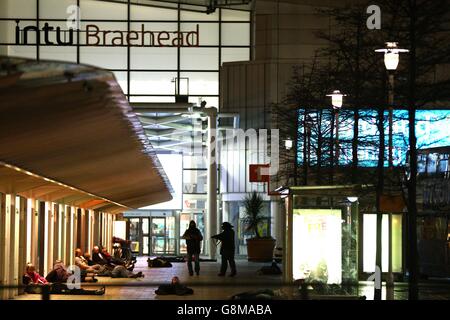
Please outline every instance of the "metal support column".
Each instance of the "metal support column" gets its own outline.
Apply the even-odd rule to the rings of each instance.
[[[211,238],[212,235],[216,234],[218,230],[217,216],[217,166],[216,151],[217,143],[216,139],[217,119],[217,109],[213,107],[209,108],[203,108],[203,111],[208,115],[208,169],[207,178],[208,192],[207,196],[208,208],[208,214],[207,221],[208,225],[207,232],[207,238],[209,242],[209,255],[211,259],[216,259],[216,244]]]

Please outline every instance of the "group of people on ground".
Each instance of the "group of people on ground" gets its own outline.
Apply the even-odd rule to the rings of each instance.
[[[95,245],[92,251],[92,255],[88,252],[83,253],[79,247],[75,251],[75,258],[74,263],[80,270],[80,277],[81,282],[97,282],[96,276],[102,276],[116,278],[135,278],[144,277],[143,272],[133,273],[134,264],[131,266],[126,266],[122,260],[116,259],[104,248]],[[23,277],[23,282],[27,287],[26,291],[30,293],[41,293],[43,287],[47,287],[52,294],[105,294],[105,288],[98,290],[74,289],[68,289],[67,282],[71,274],[61,260],[56,260],[52,270],[48,274],[45,278],[36,272],[35,266],[31,263],[27,264],[26,271]],[[211,238],[220,241],[221,267],[218,276],[225,276],[229,263],[232,272],[228,275],[232,277],[236,275],[236,266],[234,258],[235,247],[233,226],[228,222],[223,222],[221,227],[223,231]],[[189,227],[181,237],[186,240],[187,250],[187,263],[189,274],[194,276],[194,271],[198,276],[200,273],[200,263],[201,241],[203,241],[203,237],[200,231],[197,227],[195,221],[190,221]],[[181,288],[177,277],[171,284],[178,292]],[[195,262],[194,269],[191,263]]]
[[[100,246],[95,246],[92,251],[92,255],[88,252],[83,254],[80,248],[75,249],[75,258],[74,263],[80,270],[80,282],[97,282],[96,276],[102,276],[116,278],[139,278],[144,276],[141,272],[133,273],[134,264],[127,267],[123,261],[119,259],[115,259],[105,248],[100,249]],[[37,273],[35,267],[32,263],[28,263],[22,279],[23,284],[26,285],[25,291],[29,293],[42,293],[42,289],[47,289],[50,294],[91,294],[100,295],[105,293],[105,287],[99,290],[71,289],[67,286],[67,282],[72,274],[61,260],[56,260],[51,271],[44,277]]]
[[[229,276],[234,277],[237,272],[234,258],[235,248],[234,232],[233,227],[229,222],[222,222],[222,232],[211,237],[221,242],[220,252],[221,256],[221,267],[218,276],[225,276],[227,269],[229,263],[231,271]],[[200,243],[204,239],[200,231],[197,227],[195,221],[190,221],[189,227],[181,237],[186,240],[187,252],[187,263],[189,274],[192,276],[195,272],[198,276],[200,272],[200,264],[199,257],[201,249]],[[193,271],[192,263],[193,259],[195,262],[195,268]]]
[[[128,267],[125,264],[122,260],[113,258],[106,248],[101,249],[95,245],[92,251],[92,257],[89,252],[83,253],[78,247],[75,251],[75,265],[79,267],[84,278],[89,279],[88,281],[96,276],[102,276],[116,278],[135,278],[144,277],[143,272],[133,273],[134,264]]]
[[[67,283],[71,274],[61,260],[56,260],[53,268],[45,278],[36,272],[36,268],[32,263],[28,263],[24,274],[22,278],[22,281],[25,286],[25,292],[40,294],[46,290],[48,294],[65,294],[88,295],[103,295],[105,292],[105,287],[98,290],[88,290],[80,288],[68,288]]]

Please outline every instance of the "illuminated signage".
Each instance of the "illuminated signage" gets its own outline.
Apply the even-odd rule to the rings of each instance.
[[[450,146],[450,136],[447,131],[450,126],[450,110],[416,110],[416,126],[417,148],[422,149],[438,147]],[[358,152],[359,166],[366,167],[377,167],[379,151],[378,153],[379,137],[377,123],[377,110],[361,110],[359,114],[359,147]],[[393,149],[394,165],[404,165],[409,147],[409,130],[408,111],[404,110],[394,110],[393,125]],[[346,115],[339,117],[339,163],[342,165],[347,165],[351,163],[353,158],[352,149],[353,129],[353,117]],[[299,139],[298,157],[299,161],[303,161],[303,144],[304,138]],[[326,128],[330,126],[330,122],[326,120],[321,120],[322,132],[327,132]],[[388,141],[389,129],[386,123],[385,130],[386,155],[388,151]],[[317,160],[317,152],[312,151],[309,159],[313,165]],[[299,118],[300,125],[299,129],[301,136],[303,133],[303,114]],[[311,144],[317,143],[317,136],[311,138]],[[315,121],[313,111],[310,115]],[[384,165],[388,165],[387,159]]]
[[[342,281],[342,235],[341,210],[317,209],[295,209],[293,217],[293,275],[294,279],[305,279],[309,282],[318,282],[330,284],[340,284]]]
[[[199,47],[199,25],[197,24],[195,30],[189,31],[156,31],[146,30],[145,25],[141,23],[141,27],[137,30],[124,31],[118,30],[104,30],[93,24],[89,24],[83,32],[86,46],[119,46],[142,47]],[[63,31],[60,27],[53,27],[47,21],[44,25],[41,30],[36,26],[31,25],[21,29],[20,26],[20,20],[16,20],[15,39],[17,45],[28,45],[31,34],[36,34],[36,43],[41,43],[42,39],[45,45],[50,45],[69,46],[74,44],[74,34],[76,30],[72,28]]]

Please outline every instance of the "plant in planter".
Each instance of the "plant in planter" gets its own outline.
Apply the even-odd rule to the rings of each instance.
[[[255,236],[252,238],[247,240],[248,261],[273,261],[273,252],[275,245],[275,240],[271,237],[262,237],[259,230],[259,226],[267,220],[262,211],[264,204],[262,197],[255,191],[247,195],[244,200],[245,212],[244,222],[246,231],[250,232]]]

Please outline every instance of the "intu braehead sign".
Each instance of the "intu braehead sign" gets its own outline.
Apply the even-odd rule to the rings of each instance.
[[[140,29],[127,31],[115,30],[104,30],[93,24],[88,24],[85,30],[80,30],[81,36],[85,38],[85,45],[90,46],[130,46],[134,47],[138,46],[145,47],[199,47],[199,25],[197,24],[195,30],[187,31],[156,31],[146,30],[144,23]],[[29,45],[30,36],[34,33],[36,37],[36,42],[40,44],[43,40],[45,45],[52,45],[67,46],[74,45],[74,36],[75,30],[71,28],[67,30],[63,30],[59,27],[52,27],[49,23],[45,23],[41,30],[36,26],[31,25],[21,29],[19,20],[16,20],[15,40],[17,45]]]

